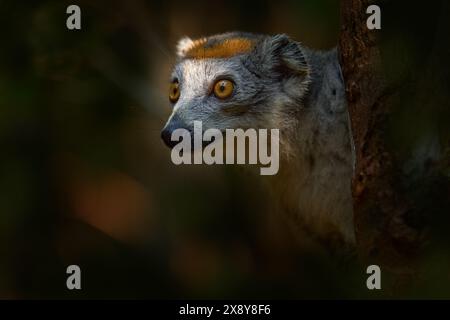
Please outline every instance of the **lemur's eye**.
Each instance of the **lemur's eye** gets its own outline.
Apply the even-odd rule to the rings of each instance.
[[[220,80],[215,83],[214,88],[214,95],[220,99],[225,99],[229,97],[230,97],[233,92],[234,88],[234,85],[232,81],[223,79],[225,80]]]
[[[170,84],[169,93],[169,98],[170,102],[174,103],[177,102],[180,96],[180,90],[178,81],[175,81]]]

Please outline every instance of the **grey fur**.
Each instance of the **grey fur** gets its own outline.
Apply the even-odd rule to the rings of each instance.
[[[174,129],[180,127],[191,129],[194,120],[202,120],[204,129],[213,128],[225,129],[230,128],[280,128],[281,142],[280,171],[273,181],[272,185],[283,210],[290,218],[293,225],[308,230],[319,239],[327,240],[334,239],[350,244],[355,242],[350,184],[352,173],[352,157],[348,118],[344,87],[336,50],[318,52],[309,49],[283,35],[270,36],[241,33],[228,33],[207,38],[207,45],[227,38],[246,37],[257,41],[251,52],[224,59],[187,59],[183,57],[182,43],[179,47],[180,58],[171,76],[180,82],[181,95],[165,128]],[[230,78],[235,84],[235,92],[230,99],[222,101],[210,94],[211,86],[218,77]],[[189,44],[188,40],[184,39],[184,44]]]

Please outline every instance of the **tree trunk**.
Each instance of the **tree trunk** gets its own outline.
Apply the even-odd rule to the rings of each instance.
[[[418,234],[403,224],[403,216],[410,206],[397,188],[395,178],[395,165],[382,137],[383,122],[390,110],[389,99],[390,94],[381,70],[377,31],[369,30],[366,25],[367,16],[365,12],[371,1],[365,0],[344,0],[341,5],[341,20],[342,25],[340,43],[340,54],[343,74],[346,84],[346,89],[356,160],[352,186],[356,235],[360,251],[366,256],[376,261],[394,267],[405,264],[403,260],[411,258],[406,254],[414,251]]]

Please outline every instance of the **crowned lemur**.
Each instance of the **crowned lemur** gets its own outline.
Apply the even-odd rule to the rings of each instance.
[[[178,42],[178,60],[171,77],[169,98],[173,106],[173,111],[162,132],[162,138],[168,146],[174,147],[171,134],[177,127],[192,130],[194,121],[202,121],[204,130],[209,128],[226,129],[248,128],[261,129],[278,128],[280,132],[280,170],[271,183],[283,211],[290,219],[292,225],[306,230],[317,239],[352,247],[355,241],[351,195],[352,151],[344,86],[336,49],[326,52],[313,51],[284,35],[271,36],[234,32],[193,40],[185,37]]]

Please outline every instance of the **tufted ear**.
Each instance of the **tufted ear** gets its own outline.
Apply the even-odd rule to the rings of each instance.
[[[183,58],[189,49],[194,45],[194,41],[191,38],[187,37],[182,37],[178,42],[176,47],[177,49],[177,55],[179,58]]]
[[[256,58],[266,71],[275,71],[282,74],[304,76],[309,73],[309,68],[301,44],[290,39],[287,35],[280,34],[278,35],[272,36],[265,39],[260,42],[255,49]]]

